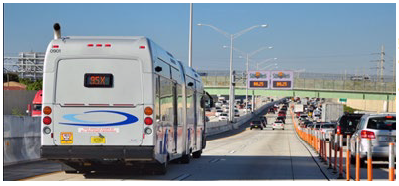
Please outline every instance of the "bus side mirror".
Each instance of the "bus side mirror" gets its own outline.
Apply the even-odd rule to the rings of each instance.
[[[155,66],[155,71],[158,72],[162,71],[162,67],[158,66],[156,68]]]
[[[190,86],[190,87],[194,85],[191,81],[190,83],[189,81],[188,86]]]

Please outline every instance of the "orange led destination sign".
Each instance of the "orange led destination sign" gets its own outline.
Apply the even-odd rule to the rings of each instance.
[[[287,88],[291,87],[291,81],[273,81],[273,88]]]
[[[250,81],[249,83],[249,87],[252,88],[267,88],[268,86],[268,81]]]
[[[113,85],[113,75],[111,74],[85,74],[84,77],[84,86],[87,87],[99,87],[103,88],[112,87]]]

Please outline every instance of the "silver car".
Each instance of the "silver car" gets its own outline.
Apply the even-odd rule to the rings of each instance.
[[[396,142],[396,114],[364,114],[356,128],[355,132],[350,139],[351,157],[353,161],[356,154],[356,138],[359,137],[360,139],[360,158],[363,160],[360,162],[364,163],[364,161],[367,157],[368,142],[367,139],[370,138],[372,142],[372,155],[373,159],[378,159],[387,160],[389,156],[389,142]]]

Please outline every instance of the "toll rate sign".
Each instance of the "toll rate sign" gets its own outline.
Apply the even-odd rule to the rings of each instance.
[[[272,71],[270,72],[271,78],[271,89],[293,89],[293,75],[294,75],[293,71]]]
[[[269,89],[270,76],[270,72],[268,71],[248,71],[247,78],[247,82],[249,90],[250,89]]]

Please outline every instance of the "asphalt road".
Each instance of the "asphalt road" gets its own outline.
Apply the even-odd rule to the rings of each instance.
[[[113,180],[111,181],[124,180],[189,180],[193,181],[198,180],[282,180],[327,180],[308,149],[297,137],[294,132],[291,117],[287,115],[285,130],[272,130],[270,124],[265,130],[249,130],[248,124],[235,131],[213,137],[208,141],[202,157],[198,159],[191,159],[190,164],[169,164],[167,175],[147,175],[139,173],[115,173],[89,174],[85,175],[79,174],[67,174],[63,172],[57,172],[33,177],[25,180],[34,181],[55,180],[53,181],[105,180]],[[269,124],[275,120],[276,115],[267,115]]]

